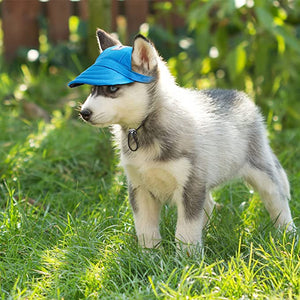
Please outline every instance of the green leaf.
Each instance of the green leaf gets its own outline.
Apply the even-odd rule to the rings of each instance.
[[[240,43],[235,49],[228,54],[227,63],[228,68],[230,77],[233,81],[242,73],[245,68],[247,60],[247,56],[245,48],[248,44],[249,43],[245,41],[241,43]]]
[[[274,30],[274,26],[273,17],[268,11],[261,7],[255,7],[255,11],[259,22],[262,27],[271,32],[275,31]]]
[[[287,32],[286,28],[277,26],[275,29],[275,31],[278,35],[282,36],[286,44],[291,48],[299,53],[300,53],[300,41],[292,34],[288,32]]]

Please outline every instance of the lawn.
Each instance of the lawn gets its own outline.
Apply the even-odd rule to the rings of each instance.
[[[0,74],[1,78],[0,143],[0,291],[2,299],[294,299],[300,297],[300,274],[299,245],[294,237],[276,231],[258,196],[240,182],[234,182],[214,192],[216,201],[225,205],[220,210],[215,212],[205,234],[205,256],[188,257],[176,250],[174,239],[176,210],[168,205],[163,209],[161,223],[163,239],[162,247],[157,250],[142,250],[137,246],[132,213],[128,200],[126,181],[123,171],[118,166],[118,154],[111,143],[109,130],[96,129],[86,125],[78,119],[76,108],[78,101],[83,101],[88,92],[85,87],[69,91],[65,84],[74,75],[60,69],[52,70],[55,74],[33,76],[24,64],[19,75],[12,78],[5,73]],[[275,130],[273,125],[268,123],[272,146],[288,173],[292,189],[291,210],[299,227],[300,199],[300,158],[300,129]],[[22,108],[27,101],[34,101],[51,114],[51,122],[40,119],[31,119]]]

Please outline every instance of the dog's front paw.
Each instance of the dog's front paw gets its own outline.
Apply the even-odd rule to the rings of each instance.
[[[186,243],[178,240],[177,239],[176,244],[178,250],[178,254],[189,257],[196,257],[203,258],[204,256],[204,250],[203,246],[201,242],[193,243]]]
[[[138,241],[139,245],[143,248],[148,248],[152,249],[154,248],[158,248],[161,242],[161,237],[159,233],[154,233],[152,234],[142,234],[138,235]]]

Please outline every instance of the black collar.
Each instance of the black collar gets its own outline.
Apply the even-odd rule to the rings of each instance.
[[[128,132],[128,139],[127,141],[129,149],[134,152],[138,150],[139,146],[139,143],[137,133],[138,135],[138,130],[142,127],[143,127],[148,117],[146,117],[139,126],[135,129],[129,129]],[[132,141],[135,145],[135,147],[132,147],[131,145]]]

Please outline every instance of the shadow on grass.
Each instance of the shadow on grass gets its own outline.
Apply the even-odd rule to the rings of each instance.
[[[112,225],[110,223],[117,210],[116,203],[125,196],[126,192],[121,174],[117,177],[113,174],[117,172],[116,159],[110,143],[110,135],[108,131],[97,131],[77,121],[70,119],[57,111],[50,124],[39,122],[31,122],[14,117],[8,122],[1,122],[1,131],[5,133],[1,138],[0,143],[5,146],[1,152],[2,159],[0,165],[1,173],[0,194],[2,211],[0,213],[0,254],[2,262],[0,266],[1,271],[1,288],[4,295],[9,295],[10,291],[21,292],[31,286],[30,281],[39,283],[44,273],[44,266],[51,265],[51,259],[67,257],[67,253],[73,253],[73,262],[80,258],[76,255],[75,243],[79,249],[84,242],[93,233],[88,229],[91,224],[98,238],[102,230]],[[93,245],[83,247],[85,256],[90,251],[97,251]],[[77,228],[84,228],[84,233],[78,239]],[[46,282],[44,288],[49,287],[50,282]],[[54,262],[54,269],[58,269]]]

